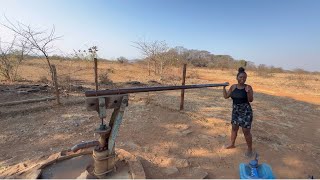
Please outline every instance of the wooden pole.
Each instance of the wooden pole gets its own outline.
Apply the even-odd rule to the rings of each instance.
[[[148,67],[149,77],[151,74],[150,63],[150,59],[148,59]]]
[[[186,68],[187,64],[184,64],[183,67],[182,83],[182,85],[185,85],[186,72]],[[184,89],[182,89],[181,92],[181,97],[180,110],[183,110],[184,108]]]
[[[53,73],[54,85],[56,97],[57,103],[59,105],[61,104],[60,101],[59,89],[58,86],[57,73],[55,65],[51,65]]]
[[[98,71],[97,58],[94,58],[94,68],[95,76],[95,80],[96,92],[98,89]]]

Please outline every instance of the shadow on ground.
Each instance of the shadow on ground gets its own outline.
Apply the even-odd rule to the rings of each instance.
[[[208,173],[208,178],[239,178],[238,165],[242,162],[246,162],[250,160],[243,156],[246,146],[243,134],[239,132],[236,149],[228,150],[223,149],[222,146],[229,141],[231,106],[231,101],[223,99],[221,90],[213,89],[186,90],[185,111],[179,112],[179,91],[155,93],[145,93],[130,95],[129,106],[126,111],[117,142],[117,146],[126,150],[140,157],[148,178],[171,178],[180,177],[195,168],[199,168]],[[255,100],[252,104],[254,111],[254,122],[252,131],[254,138],[254,148],[260,155],[260,160],[271,165],[277,178],[307,178],[309,174],[320,178],[319,170],[320,164],[316,160],[320,158],[319,143],[319,106],[285,98],[256,93]],[[0,120],[1,134],[0,146],[1,144],[1,167],[66,149],[83,140],[97,139],[93,135],[93,130],[100,124],[96,112],[87,112],[84,105],[73,105],[66,107],[55,107],[37,112],[22,115],[18,113]]]

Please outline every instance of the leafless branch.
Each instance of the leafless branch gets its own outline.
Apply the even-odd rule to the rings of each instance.
[[[149,76],[150,74],[150,62],[153,62],[154,64],[154,70],[156,75],[158,70],[160,67],[160,73],[162,73],[163,66],[164,64],[164,60],[163,56],[168,50],[169,49],[165,41],[156,41],[158,40],[150,42],[143,41],[139,41],[133,42],[133,44],[132,46],[140,50],[141,53],[147,58],[148,62]]]
[[[54,68],[51,64],[50,60],[49,55],[54,47],[52,44],[57,40],[61,38],[61,36],[56,36],[55,33],[55,28],[54,24],[50,32],[46,30],[39,30],[35,28],[17,21],[18,22],[14,23],[11,21],[5,16],[5,18],[7,22],[6,24],[1,23],[1,25],[7,28],[26,42],[23,46],[29,46],[31,51],[36,53],[45,56],[49,70],[50,70],[52,82],[56,82],[56,75],[54,69]],[[56,85],[56,83],[53,83],[57,92],[56,91],[57,96],[58,104],[60,104],[59,99],[59,94],[58,89]]]
[[[17,40],[16,35],[9,44],[0,40],[0,74],[6,79],[11,81],[15,81],[17,77],[18,68],[24,59],[25,55],[29,53],[31,49],[27,49],[26,42],[21,40]],[[6,43],[6,47],[2,46],[3,45],[5,45]]]

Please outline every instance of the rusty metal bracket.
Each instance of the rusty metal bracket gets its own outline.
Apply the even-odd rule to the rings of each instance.
[[[101,127],[95,131],[100,134],[100,140],[99,138],[100,145],[100,149],[101,148],[105,149],[101,145],[106,147],[111,152],[114,148],[116,136],[117,136],[125,109],[128,105],[128,95],[126,94],[122,94],[120,95],[113,95],[94,97],[88,97],[86,100],[86,106],[87,110],[92,111],[97,111],[99,115],[100,118],[105,118],[106,116],[106,110],[109,109],[114,109],[109,122],[109,128],[104,125],[99,126]],[[108,129],[110,133],[111,134],[103,132]],[[100,129],[103,126],[104,128]]]
[[[104,97],[100,97],[98,98],[99,106],[98,112],[99,114],[100,119],[101,118],[105,118],[106,116],[106,107],[105,98]]]
[[[105,96],[91,97],[87,97],[86,100],[86,109],[90,111],[99,111],[99,100],[97,99],[101,98],[105,99],[105,108],[108,109],[113,109],[118,108],[122,105],[121,104],[123,97],[128,96],[127,94],[123,94],[119,95],[111,95]],[[128,106],[128,103],[125,105]]]
[[[111,133],[108,140],[108,150],[110,150],[114,149],[115,141],[117,135],[120,127],[120,125],[122,121],[125,108],[128,104],[128,95],[124,96],[123,96],[120,107],[117,109],[115,109],[112,115],[110,122],[112,128],[111,129]]]

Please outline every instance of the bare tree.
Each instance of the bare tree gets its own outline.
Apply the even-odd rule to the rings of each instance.
[[[16,81],[17,79],[17,75],[18,69],[20,65],[24,59],[25,55],[26,55],[30,52],[30,48],[26,47],[27,42],[22,40],[21,40],[17,42],[17,41],[16,37],[14,37],[11,43],[2,42],[0,38],[0,74],[5,78],[8,80],[12,81]]]
[[[122,56],[121,56],[117,58],[118,63],[123,64],[125,64],[129,62],[130,61],[126,58]]]
[[[10,30],[15,33],[15,35],[25,41],[27,47],[30,47],[31,51],[37,54],[40,54],[44,56],[46,60],[51,76],[52,81],[55,88],[57,91],[55,80],[56,78],[54,77],[55,73],[54,71],[55,69],[51,64],[49,54],[53,52],[54,47],[53,42],[62,37],[60,36],[56,36],[55,33],[55,28],[54,24],[52,28],[50,31],[46,30],[38,30],[35,28],[17,21],[15,24],[6,17],[7,23],[2,25]],[[56,92],[57,96],[58,96],[59,96],[59,92]],[[59,98],[57,97],[58,102]],[[60,104],[60,102],[57,103]]]
[[[53,72],[49,56],[50,52],[51,54],[54,47],[53,45],[52,45],[54,41],[58,40],[61,36],[56,36],[55,33],[55,27],[54,25],[49,33],[45,30],[34,30],[37,29],[30,26],[31,25],[26,25],[19,22],[15,24],[12,22],[7,18],[6,19],[8,23],[6,24],[1,24],[5,27],[12,31],[20,38],[21,38],[27,42],[29,47],[31,47],[32,51],[38,54],[42,54],[45,58],[47,62],[51,75]]]
[[[146,58],[148,62],[148,67],[149,75],[151,74],[151,70],[150,66],[152,61],[154,64],[154,70],[155,74],[162,73],[164,66],[164,58],[165,52],[167,52],[169,48],[168,47],[165,41],[154,41],[150,42],[140,41],[136,41],[138,42],[133,42],[134,44],[133,46],[140,50],[141,52]],[[159,64],[160,62],[160,66]]]

